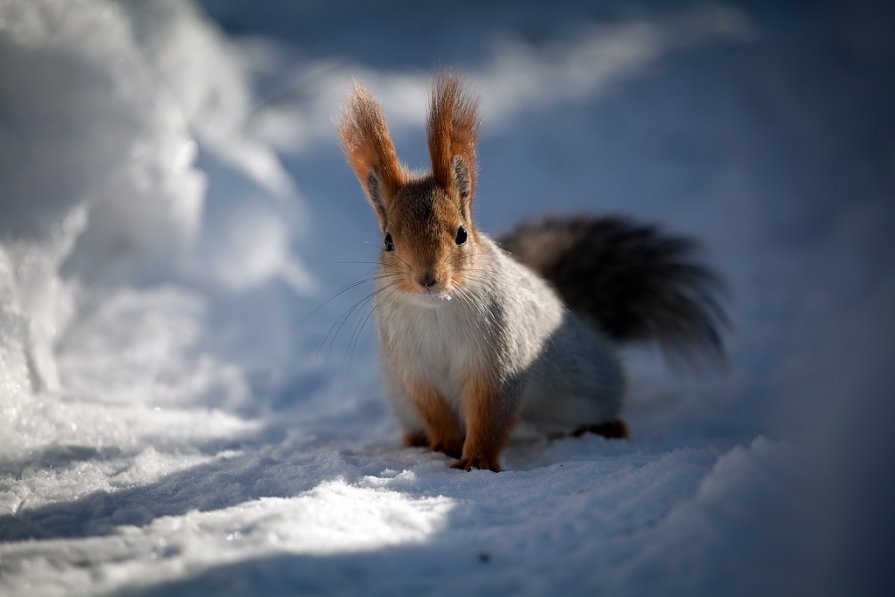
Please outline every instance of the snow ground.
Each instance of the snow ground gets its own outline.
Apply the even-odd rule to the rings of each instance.
[[[241,594],[458,592],[643,595],[874,594],[892,582],[887,555],[892,525],[893,463],[890,338],[895,334],[895,247],[895,139],[892,10],[872,2],[781,6],[776,3],[552,3],[549,14],[536,3],[394,3],[388,11],[342,3],[204,2],[111,3],[105,0],[0,0],[0,594]],[[730,286],[730,371],[693,374],[667,369],[649,347],[625,349],[632,382],[627,418],[634,434],[626,443],[596,438],[515,441],[505,452],[503,474],[452,471],[445,457],[401,448],[378,383],[375,349],[363,304],[340,326],[341,317],[370,291],[362,284],[315,311],[332,293],[369,271],[379,242],[373,219],[337,147],[332,120],[353,76],[368,82],[382,99],[400,152],[411,166],[424,166],[423,111],[431,69],[448,64],[463,72],[482,96],[483,127],[477,217],[483,229],[496,232],[522,217],[550,211],[621,212],[699,236]]]

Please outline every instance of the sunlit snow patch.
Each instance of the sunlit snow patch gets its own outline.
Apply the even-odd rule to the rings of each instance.
[[[210,512],[193,511],[181,516],[160,518],[143,528],[124,527],[112,536],[63,541],[32,541],[0,545],[0,553],[6,586],[13,591],[27,588],[42,594],[64,590],[71,592],[95,592],[190,577],[210,567],[278,554],[322,555],[373,550],[392,546],[422,543],[440,531],[455,503],[445,496],[413,498],[399,492],[376,488],[358,487],[339,479],[325,482],[295,498],[265,498]],[[100,577],[84,574],[86,569],[103,570]]]

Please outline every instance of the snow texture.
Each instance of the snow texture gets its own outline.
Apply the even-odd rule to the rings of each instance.
[[[478,2],[363,4],[228,1],[0,0],[0,594],[131,594],[464,593],[662,595],[880,594],[893,582],[889,559],[895,494],[891,346],[895,330],[895,120],[893,12],[883,3],[593,3]],[[731,367],[695,375],[665,367],[651,346],[627,348],[629,441],[516,439],[503,454],[503,473],[454,471],[445,456],[403,447],[383,397],[368,310],[369,281],[335,294],[373,271],[379,241],[375,221],[340,154],[332,122],[355,76],[381,96],[400,153],[412,168],[426,166],[422,121],[432,72],[445,65],[462,72],[483,99],[477,219],[483,229],[497,233],[522,217],[553,212],[623,213],[702,238],[707,257],[729,282]]]

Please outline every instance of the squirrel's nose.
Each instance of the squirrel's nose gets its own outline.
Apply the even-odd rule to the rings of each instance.
[[[417,281],[419,285],[428,290],[434,286],[438,283],[437,279],[431,271],[426,271],[418,276]]]

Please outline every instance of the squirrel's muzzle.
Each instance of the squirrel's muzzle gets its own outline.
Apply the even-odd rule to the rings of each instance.
[[[424,290],[429,291],[438,284],[438,280],[432,270],[425,270],[417,276],[417,282]]]

